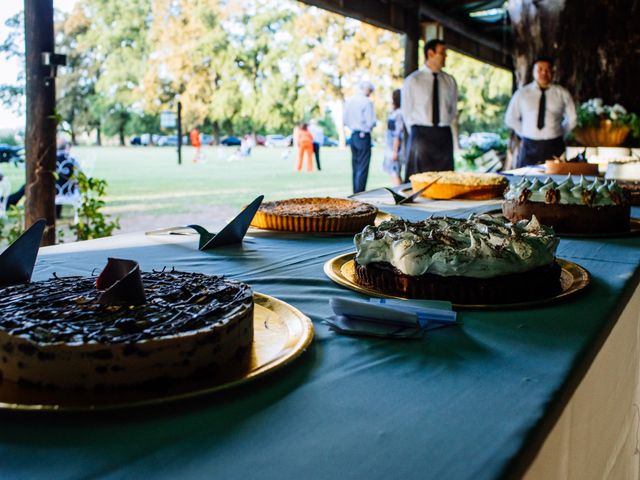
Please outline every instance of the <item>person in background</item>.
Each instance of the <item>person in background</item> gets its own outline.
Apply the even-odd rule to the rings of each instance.
[[[57,137],[56,170],[57,175],[56,182],[56,187],[57,195],[69,195],[77,192],[78,186],[74,179],[72,178],[76,170],[81,168],[74,157],[70,156],[70,144],[62,137]],[[7,208],[18,203],[25,194],[25,185],[22,185],[18,190],[10,195],[7,200]],[[56,217],[60,218],[62,209],[62,205],[56,205]]]
[[[387,129],[385,139],[385,149],[383,165],[383,170],[391,176],[394,185],[399,185],[402,183],[400,175],[401,165],[401,149],[403,141],[404,131],[404,125],[401,110],[401,90],[397,89],[392,94],[392,109],[387,121]]]
[[[192,161],[194,164],[199,162],[201,158],[201,142],[200,133],[198,128],[193,128],[190,132],[190,140],[191,146],[195,148],[195,154]]]
[[[435,39],[426,43],[424,50],[426,62],[425,66],[409,75],[404,82],[402,90],[402,116],[409,132],[407,169],[405,175],[406,182],[412,174],[429,171],[441,171],[454,170],[453,151],[456,133],[456,125],[458,90],[454,77],[443,71],[446,61],[446,44],[441,40]]]
[[[313,148],[314,138],[309,129],[307,123],[302,123],[297,133],[297,141],[299,149],[298,159],[296,168],[297,172],[302,170],[303,158],[306,154],[307,160],[307,171],[309,172],[313,171]]]
[[[373,84],[369,82],[362,82],[360,86],[360,91],[345,103],[343,116],[344,124],[351,131],[350,144],[352,156],[352,174],[353,192],[358,193],[364,191],[366,187],[371,156],[371,132],[376,124],[375,109],[370,97],[374,90]]]
[[[319,171],[321,170],[320,159],[320,148],[324,142],[324,133],[322,128],[315,119],[311,119],[309,126],[309,130],[313,137],[313,150],[315,158],[317,169]]]
[[[245,134],[241,140],[241,143],[239,153],[240,157],[247,157],[251,156],[252,149],[255,145],[254,139],[253,135],[249,134]]]
[[[573,100],[569,92],[559,85],[552,83],[554,71],[553,60],[549,57],[540,56],[536,59],[533,65],[533,73],[534,81],[518,89],[511,99],[505,117],[505,124],[516,132],[521,141],[517,157],[514,163],[514,168],[518,168],[541,163],[556,156],[562,155],[565,151],[564,135],[569,133],[576,125],[576,112]]]

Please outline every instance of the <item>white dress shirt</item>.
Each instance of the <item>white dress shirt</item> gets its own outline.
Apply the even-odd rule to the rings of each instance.
[[[546,89],[545,98],[545,108],[544,127],[539,130],[537,124],[541,90],[536,81],[519,88],[512,97],[506,112],[505,121],[506,125],[514,130],[518,136],[534,140],[547,140],[561,137],[570,132],[576,125],[576,112],[574,103],[568,91],[559,85],[552,84]]]
[[[352,132],[355,131],[370,133],[373,128],[376,124],[375,112],[373,103],[368,97],[361,93],[358,93],[345,102],[343,118],[344,123]]]
[[[425,65],[423,68],[412,73],[404,80],[401,105],[403,119],[409,130],[413,125],[421,126],[433,126],[432,116],[433,72]],[[458,89],[455,79],[444,71],[439,71],[438,76],[439,110],[440,118],[438,126],[449,126],[455,121],[457,114]]]
[[[313,137],[313,143],[317,143],[321,146],[323,145],[324,141],[324,136],[323,129],[318,125],[313,124],[309,124],[308,129],[311,134]]]

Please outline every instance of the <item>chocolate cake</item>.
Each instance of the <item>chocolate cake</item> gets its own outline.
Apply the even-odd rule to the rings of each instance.
[[[268,202],[263,203],[252,221],[252,226],[265,229],[296,232],[338,232],[351,233],[359,231],[365,226],[374,222],[378,211],[376,207],[362,202],[351,200],[326,197],[328,198],[299,198]]]
[[[66,277],[0,289],[0,378],[23,385],[50,388],[114,388],[207,375],[215,375],[233,366],[249,364],[253,339],[253,293],[248,285],[227,280],[222,277],[173,271],[142,273],[146,303],[137,305],[105,304],[103,292],[95,289],[96,277]]]
[[[468,219],[432,218],[419,222],[396,220],[384,222],[377,227],[367,227],[353,239],[356,246],[355,268],[357,281],[382,293],[410,298],[440,299],[463,304],[505,304],[543,298],[557,294],[560,290],[560,268],[554,259],[558,240],[551,228],[541,225],[536,219],[511,224],[503,216],[475,215]]]
[[[548,178],[543,182],[537,179],[530,180],[525,178],[515,185],[510,186],[506,193],[502,208],[504,216],[512,221],[526,220],[535,216],[540,222],[552,226],[559,234],[595,234],[618,233],[630,231],[630,207],[622,190],[615,181],[603,181],[599,179],[589,182],[583,177],[576,183],[570,177],[559,183]]]

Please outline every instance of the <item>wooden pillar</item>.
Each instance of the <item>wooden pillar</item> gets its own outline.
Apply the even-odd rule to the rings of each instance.
[[[420,24],[418,12],[414,10],[405,10],[405,17],[404,58],[404,76],[407,76],[418,69],[420,53],[419,50],[419,42],[421,34]]]
[[[38,219],[44,218],[47,223],[42,242],[43,246],[55,244],[55,192],[56,146],[55,91],[55,79],[51,73],[51,67],[43,65],[43,52],[54,52],[53,0],[24,0],[25,10],[26,92],[26,134],[25,138],[26,160],[25,224],[27,228]]]

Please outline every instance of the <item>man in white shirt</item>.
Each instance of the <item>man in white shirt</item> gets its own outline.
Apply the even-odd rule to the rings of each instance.
[[[428,171],[436,171],[453,170],[453,146],[452,127],[456,121],[458,92],[456,81],[453,77],[442,70],[446,61],[446,45],[442,40],[434,39],[426,43],[424,51],[426,64],[423,68],[414,72],[405,79],[402,90],[402,116],[409,132],[408,151],[409,152],[405,178],[407,182],[411,174]]]
[[[343,117],[344,125],[351,130],[350,145],[352,156],[352,173],[353,191],[356,193],[366,190],[366,185],[371,155],[371,130],[376,126],[376,120],[374,106],[369,98],[375,87],[369,82],[363,82],[360,86],[361,92],[351,97],[345,104]]]
[[[324,142],[324,133],[322,128],[315,119],[311,119],[310,123],[308,127],[309,131],[313,137],[313,146],[314,154],[318,171],[322,170],[321,169],[320,162],[320,148]]]
[[[541,163],[565,152],[564,135],[570,132],[576,125],[576,112],[574,103],[570,94],[566,89],[556,84],[552,84],[553,74],[553,60],[548,57],[540,57],[534,62],[533,71],[534,81],[517,90],[510,101],[505,118],[506,125],[514,130],[521,139],[520,149],[514,164],[515,168]]]

